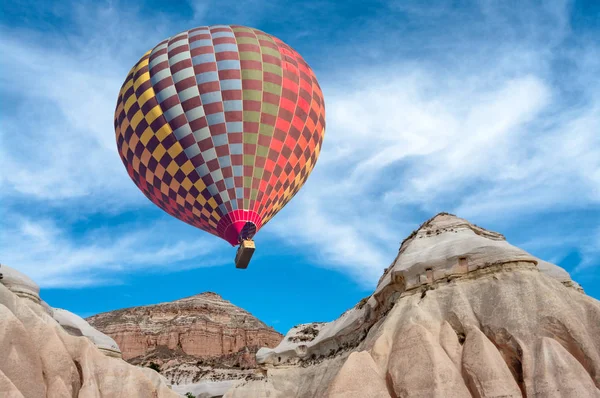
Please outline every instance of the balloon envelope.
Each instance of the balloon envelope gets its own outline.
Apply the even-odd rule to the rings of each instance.
[[[235,245],[243,238],[250,238],[280,210],[302,187],[316,163],[323,139],[325,126],[325,108],[321,90],[312,70],[299,54],[280,40],[259,30],[241,26],[211,26],[191,29],[165,40],[146,53],[131,70],[120,91],[115,114],[115,127],[118,150],[130,176],[141,191],[154,203],[168,213],[187,223],[220,237]]]

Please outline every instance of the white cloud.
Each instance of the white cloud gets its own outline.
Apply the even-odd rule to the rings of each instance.
[[[165,25],[149,17],[144,24],[152,26],[151,35],[142,34],[149,31],[136,15],[123,10],[86,4],[74,4],[71,10],[74,24],[69,27],[73,32],[64,36],[47,35],[40,32],[14,30],[0,38],[0,66],[3,70],[0,85],[4,97],[12,100],[5,106],[10,110],[4,114],[0,131],[0,166],[3,172],[0,178],[0,186],[5,196],[25,196],[46,201],[59,206],[66,199],[79,199],[92,207],[111,207],[144,204],[144,200],[131,183],[116,151],[113,122],[116,98],[129,68],[151,45],[160,40]]]
[[[319,163],[304,189],[273,222],[277,233],[288,237],[293,230],[295,241],[316,249],[315,262],[326,261],[372,285],[399,245],[381,235],[399,239],[424,220],[409,213],[432,215],[439,211],[451,211],[489,228],[502,227],[501,233],[517,228],[529,228],[526,221],[534,215],[560,210],[565,218],[600,205],[600,120],[597,75],[600,68],[594,57],[599,48],[582,42],[577,51],[569,53],[563,40],[569,36],[568,11],[562,2],[546,7],[543,24],[533,13],[527,21],[516,21],[488,4],[482,10],[497,31],[497,37],[488,37],[487,47],[497,47],[478,56],[476,47],[454,55],[458,62],[445,64],[408,60],[382,66],[354,69],[342,66],[330,73],[338,77],[333,85],[329,83],[327,74],[319,74],[324,90],[327,109],[327,134]],[[589,227],[579,225],[568,231],[536,231],[548,244],[539,253],[553,253],[556,245],[563,244],[566,250],[586,250],[582,241],[559,239],[560,234],[589,234]],[[544,41],[541,26],[548,25],[548,19],[555,19],[555,28]],[[339,76],[352,77],[340,84]]]
[[[198,238],[201,234],[190,227],[176,228],[165,235],[166,228],[171,224],[164,222],[145,223],[141,225],[133,223],[113,227],[108,230],[100,228],[88,229],[79,236],[76,232],[59,227],[53,219],[35,220],[23,217],[11,217],[0,232],[0,244],[2,248],[2,262],[17,268],[32,278],[43,287],[82,286],[119,283],[124,274],[140,270],[159,272],[225,264],[225,259],[220,253],[226,245],[214,241],[218,239],[205,236]]]
[[[342,198],[338,204],[323,205],[323,201],[330,199],[327,195],[317,195],[314,191],[300,196],[293,209],[281,211],[277,221],[270,224],[267,231],[280,237],[300,254],[308,257],[321,266],[340,270],[351,275],[360,284],[369,288],[373,281],[378,279],[381,274],[381,268],[390,262],[390,255],[385,255],[397,245],[397,236],[381,230],[381,220],[370,219],[370,212],[356,213],[356,202],[352,205],[345,204]],[[336,207],[335,211],[331,211],[332,207]]]
[[[341,270],[365,285],[372,285],[395,255],[400,240],[427,217],[440,210],[453,211],[486,227],[527,228],[526,218],[541,212],[561,210],[564,218],[584,209],[598,209],[600,198],[600,92],[597,80],[600,68],[598,43],[573,35],[566,1],[548,2],[542,8],[523,5],[517,10],[505,8],[494,2],[480,1],[470,17],[441,1],[427,11],[419,2],[398,2],[375,21],[344,28],[343,42],[320,40],[317,47],[300,38],[326,35],[329,30],[309,29],[311,18],[323,18],[307,5],[295,10],[294,18],[304,23],[288,37],[308,49],[324,92],[327,109],[327,132],[319,163],[303,189],[262,232],[280,239],[316,264]],[[145,223],[87,231],[80,237],[72,228],[72,213],[84,218],[97,213],[114,213],[151,206],[129,179],[116,152],[112,125],[116,94],[124,77],[139,55],[165,37],[216,17],[216,8],[193,2],[196,21],[176,24],[164,16],[141,16],[134,11],[89,5],[73,7],[73,31],[60,38],[27,31],[12,31],[0,38],[1,91],[10,101],[10,110],[2,115],[0,158],[0,188],[15,214],[15,221],[4,220],[2,262],[21,266],[43,286],[84,285],[108,278],[115,282],[126,270],[171,263],[184,268],[187,260],[220,256],[219,240],[210,237],[191,246],[184,239],[193,230],[184,225],[164,243],[158,243],[148,230],[165,229],[154,212]],[[239,17],[242,24],[262,23],[278,13],[281,7],[251,7],[253,11]],[[580,248],[591,265],[599,255],[594,245],[563,239],[561,245]],[[41,222],[15,202],[29,200],[48,210]],[[558,240],[554,231],[538,237],[548,247]],[[288,16],[279,23],[294,27]],[[588,228],[569,233],[592,234]],[[340,15],[330,14],[331,20],[340,21]],[[329,2],[323,10],[337,9]],[[407,17],[407,28],[398,24]],[[217,248],[207,252],[204,244]]]
[[[583,237],[582,242],[579,243],[582,244],[581,253],[582,257],[581,261],[574,270],[574,273],[579,276],[580,275],[584,278],[588,278],[593,280],[597,280],[599,276],[597,271],[600,266],[600,227],[596,227],[591,233],[590,235]],[[597,281],[593,282],[597,285]]]

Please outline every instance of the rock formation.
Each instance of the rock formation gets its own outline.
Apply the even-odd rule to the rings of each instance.
[[[302,324],[291,329],[284,338],[247,313],[211,292],[159,305],[120,310],[91,317],[88,323],[73,314],[50,307],[39,298],[39,288],[27,277],[7,267],[0,268],[0,366],[0,396],[165,397],[191,392],[198,397],[322,397],[326,398],[469,397],[600,397],[600,302],[586,295],[564,270],[509,244],[501,234],[485,230],[453,215],[442,213],[427,221],[402,242],[397,258],[385,271],[374,292],[333,322]],[[136,364],[157,363],[163,376],[150,369],[132,366],[112,356],[115,340],[121,347],[123,357]],[[172,390],[166,385],[164,376],[173,384]],[[115,339],[95,330],[92,325]],[[253,356],[257,346],[264,346]]]
[[[402,242],[397,258],[384,273],[373,295],[363,300],[331,323],[300,325],[289,331],[282,343],[273,349],[263,348],[257,354],[257,360],[266,375],[263,379],[241,382],[226,392],[225,397],[455,397],[600,397],[600,302],[586,295],[565,271],[509,244],[501,234],[485,230],[455,216],[443,213],[429,220]]]
[[[244,380],[254,378],[256,365],[255,354],[260,347],[274,347],[281,342],[283,336],[244,310],[225,300],[216,293],[208,292],[167,303],[118,310],[100,314],[87,318],[91,325],[114,339],[120,348],[124,359],[135,365],[147,365],[153,363],[160,366],[161,373],[172,383],[175,390],[184,393],[189,391],[195,394],[202,392],[221,395],[237,380]]]
[[[173,351],[180,350],[183,354],[198,358],[210,358],[235,353],[247,347],[274,347],[281,341],[282,335],[266,325],[246,311],[222,299],[217,293],[207,292],[201,294],[166,303],[118,310],[100,314],[87,318],[88,322],[97,329],[112,337],[121,349],[124,359],[128,360],[133,358],[147,355],[151,351],[161,348]]]
[[[84,336],[91,340],[98,348],[102,352],[106,355],[121,358],[122,356],[121,352],[116,342],[111,338],[95,329],[87,322],[80,317],[66,310],[57,308],[53,308],[52,311],[53,312],[52,316],[67,332],[75,336]]]
[[[38,286],[22,273],[3,265],[0,269],[3,277],[0,281],[0,397],[112,397],[116,396],[139,397],[177,397],[178,395],[169,388],[162,377],[154,371],[133,366],[118,358],[111,357],[119,353],[112,348],[109,356],[104,354],[94,345],[93,341],[110,346],[114,341],[94,330],[76,315],[51,308],[40,299]],[[64,320],[65,330],[53,316],[57,314],[59,319]]]
[[[26,298],[42,306],[48,315],[61,325],[65,331],[74,336],[84,336],[97,346],[105,355],[121,358],[121,353],[118,346],[114,340],[90,326],[86,321],[77,315],[63,309],[53,308],[41,299],[39,295],[40,290],[38,285],[27,276],[17,270],[5,265],[0,265],[3,277],[0,280],[2,284],[19,297]]]

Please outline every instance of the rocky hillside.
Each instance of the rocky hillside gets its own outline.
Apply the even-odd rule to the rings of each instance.
[[[0,265],[0,318],[0,397],[65,397],[96,398],[121,396],[126,397],[179,397],[168,386],[164,378],[151,369],[133,366],[123,361],[113,340],[94,329],[81,318],[67,311],[50,307],[39,298],[39,287],[29,278],[13,268]]]
[[[320,397],[351,398],[376,397],[600,397],[600,302],[586,295],[564,270],[509,244],[501,234],[485,230],[453,215],[443,213],[429,220],[403,242],[397,257],[381,278],[375,292],[333,322],[301,325],[290,330],[281,344],[273,349],[260,349],[256,359],[266,375],[262,380],[245,381],[228,390],[224,397]]]
[[[216,293],[208,292],[170,302],[153,305],[123,309],[96,315],[86,319],[92,326],[114,339],[120,348],[124,359],[133,364],[140,365],[158,364],[161,372],[173,385],[189,385],[193,384],[252,378],[256,367],[255,353],[261,347],[274,347],[281,342],[283,336],[244,310],[225,300]]]

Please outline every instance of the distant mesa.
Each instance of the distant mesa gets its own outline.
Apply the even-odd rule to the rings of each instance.
[[[122,309],[100,314],[87,318],[90,324],[115,340],[121,349],[124,359],[135,365],[147,366],[154,364],[159,367],[161,372],[173,386],[174,390],[182,393],[191,392],[195,395],[211,392],[222,394],[238,381],[255,377],[258,371],[255,355],[260,347],[276,347],[281,341],[283,336],[245,310],[234,305],[215,292],[206,292],[169,302],[145,306]]]

